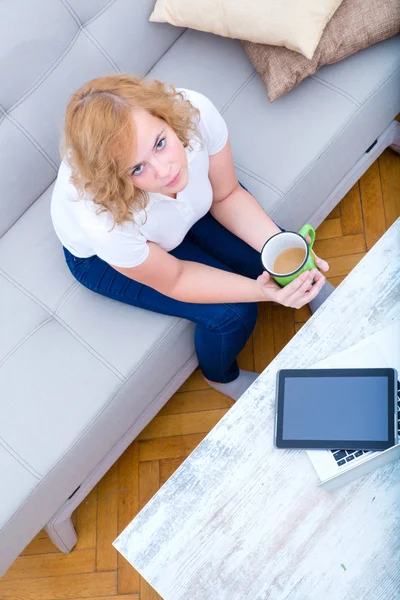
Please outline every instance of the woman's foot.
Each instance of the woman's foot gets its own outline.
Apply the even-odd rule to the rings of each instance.
[[[326,280],[324,284],[318,294],[314,299],[310,301],[308,305],[310,309],[312,314],[314,314],[327,298],[331,295],[335,288],[331,283]]]
[[[227,383],[219,383],[210,381],[206,379],[207,382],[211,387],[234,400],[238,400],[243,393],[252,385],[259,375],[259,373],[244,370],[240,370],[239,375],[236,379],[231,382]]]

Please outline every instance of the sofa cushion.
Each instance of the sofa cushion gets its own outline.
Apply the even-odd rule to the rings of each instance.
[[[280,48],[270,45],[256,44],[245,41],[243,44],[248,55],[261,77],[267,90],[269,100],[273,101],[292,89],[308,76],[317,72],[323,65],[335,63],[365,48],[397,34],[400,30],[400,0],[387,0],[383,3],[379,0],[344,0],[326,28],[312,60],[307,59],[299,54],[285,48]]]
[[[268,102],[262,81],[252,67],[239,41],[221,38],[188,29],[149,73],[149,77],[159,78],[181,87],[191,88],[208,95],[222,113],[228,125],[236,169],[238,178],[255,196],[267,212],[284,227],[296,229],[311,219],[337,184],[387,126],[397,113],[400,100],[400,36],[394,37],[356,54],[339,63],[322,68],[317,75],[304,81],[289,95],[282,97],[272,104]]]

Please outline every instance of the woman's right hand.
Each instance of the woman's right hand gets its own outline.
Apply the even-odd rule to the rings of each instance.
[[[267,272],[263,272],[258,278],[257,281],[261,287],[265,300],[273,301],[288,307],[299,309],[316,297],[325,282],[325,278],[323,274],[316,269],[312,269],[303,273],[289,284],[282,288],[273,280]],[[314,285],[311,284],[314,280]]]

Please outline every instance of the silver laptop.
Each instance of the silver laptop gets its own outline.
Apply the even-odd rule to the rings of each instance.
[[[400,458],[400,442],[395,446],[383,451],[374,451],[344,450],[337,448],[330,450],[307,450],[308,455],[320,479],[319,485],[327,490],[333,490],[399,458]],[[383,368],[388,367],[395,368],[400,374],[400,321],[370,336],[353,346],[314,365],[309,368]],[[400,385],[398,381],[398,438],[400,441]]]

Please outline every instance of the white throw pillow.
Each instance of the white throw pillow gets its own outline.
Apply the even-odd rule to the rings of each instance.
[[[191,28],[223,36],[283,47],[302,53],[307,59],[312,59],[325,27],[343,0],[157,0],[154,10],[150,17],[151,22],[167,22],[173,25]]]

